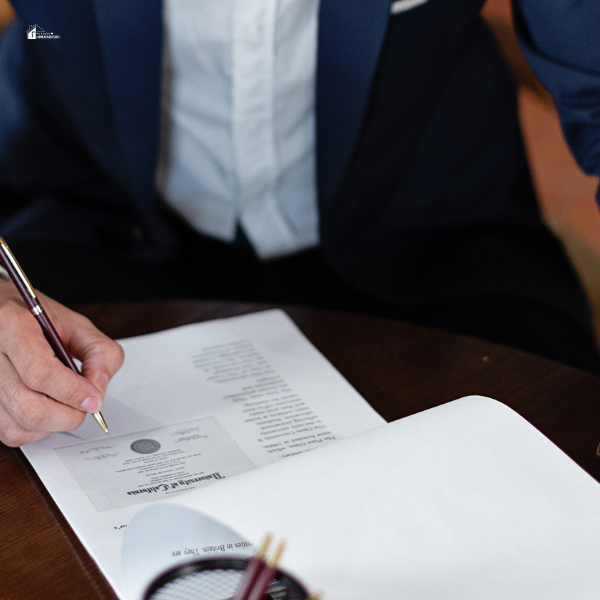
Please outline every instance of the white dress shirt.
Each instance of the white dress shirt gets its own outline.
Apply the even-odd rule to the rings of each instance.
[[[167,203],[198,231],[226,241],[233,241],[238,223],[262,259],[280,257],[318,244],[318,220],[315,177],[315,117],[314,102],[318,0],[164,0],[165,44],[164,50],[161,141],[157,186]]]

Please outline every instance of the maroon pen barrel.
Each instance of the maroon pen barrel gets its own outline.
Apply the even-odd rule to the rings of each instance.
[[[262,558],[253,557],[246,568],[233,596],[231,600],[247,600],[250,591],[255,582],[257,577],[264,567],[266,567],[266,564]]]
[[[0,237],[0,263],[6,270],[27,306],[40,325],[45,337],[59,360],[79,376],[81,372],[67,350],[52,323],[42,307],[28,279],[4,240]],[[92,414],[104,432],[108,434],[108,428],[102,415],[99,411]]]
[[[9,259],[3,247],[0,246],[1,249],[0,254],[0,262],[5,269],[25,302],[30,310],[40,303],[35,296],[32,297],[31,293],[25,284],[12,263]]]
[[[46,313],[42,311],[38,314],[34,313],[35,316],[43,330],[45,336],[56,355],[64,365],[72,369],[75,373],[80,374],[80,372],[72,358],[67,351],[63,343]],[[37,306],[41,306],[38,301]]]
[[[17,261],[4,240],[0,237],[0,262],[6,270],[20,294],[23,300],[38,321],[48,342],[61,362],[73,370],[76,374],[81,374],[75,363],[68,352],[49,318],[44,311],[31,285]]]
[[[266,565],[258,574],[250,590],[250,593],[246,596],[244,600],[263,600],[266,592],[269,586],[274,579],[277,572],[277,568]]]

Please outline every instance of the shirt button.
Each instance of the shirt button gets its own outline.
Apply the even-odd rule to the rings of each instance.
[[[262,39],[264,31],[264,26],[261,24],[256,24],[248,29],[247,35],[249,41],[256,43]]]

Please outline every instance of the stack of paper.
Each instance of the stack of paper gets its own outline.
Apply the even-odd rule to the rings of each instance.
[[[288,547],[281,563],[314,590],[322,590],[326,600],[409,598],[413,600],[598,599],[600,588],[600,486],[541,434],[506,406],[484,397],[468,397],[386,425],[280,312],[270,312],[174,330],[125,342],[127,365],[111,387],[104,414],[111,427],[110,439],[89,426],[27,446],[23,449],[80,537],[121,598],[137,598],[157,572],[179,562],[223,553],[248,553],[267,531],[287,539]],[[120,574],[119,551],[126,530]]]

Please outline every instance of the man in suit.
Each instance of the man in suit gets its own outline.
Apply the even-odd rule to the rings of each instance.
[[[464,332],[538,352],[593,371],[599,368],[585,300],[561,248],[542,224],[534,198],[519,131],[512,81],[479,14],[482,0],[305,0],[249,3],[169,0],[47,2],[40,0],[14,0],[18,21],[3,35],[0,48],[0,183],[4,191],[2,231],[36,286],[63,301],[192,295],[310,303],[389,315]],[[85,378],[52,368],[54,359],[8,282],[0,282],[0,320],[13,324],[0,332],[4,388],[0,393],[0,439],[14,446],[78,424],[86,412],[98,411],[107,383],[122,361],[119,348],[62,306],[51,302],[50,308],[74,354],[83,360]],[[595,32],[600,16],[597,3],[560,0],[551,4],[522,0],[517,10],[517,22],[526,53],[544,83],[555,95],[567,134],[581,163],[592,172],[600,173],[600,140],[598,123],[600,42]],[[25,33],[33,23],[61,38],[30,40]]]

